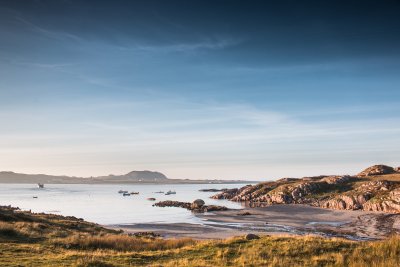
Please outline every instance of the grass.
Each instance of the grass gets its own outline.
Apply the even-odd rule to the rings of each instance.
[[[400,266],[400,237],[396,236],[380,241],[357,242],[336,238],[324,238],[312,236],[292,237],[263,236],[256,240],[246,240],[243,236],[226,240],[202,241],[197,241],[190,239],[162,239],[151,235],[131,236],[118,231],[107,229],[93,223],[86,222],[78,218],[47,214],[36,214],[9,207],[0,207],[0,266],[95,266],[99,267],[122,266],[244,266],[346,266],[354,267],[363,266],[377,267],[382,266]]]
[[[0,222],[0,238],[17,238],[20,234],[20,232],[12,225],[8,223]]]
[[[184,246],[191,245],[196,242],[191,239],[183,239],[169,240],[158,238],[141,238],[124,235],[120,235],[110,234],[101,236],[82,236],[78,234],[75,234],[69,237],[55,240],[53,244],[68,248],[74,248],[84,250],[88,250],[111,249],[117,251],[142,251],[165,250],[179,248]]]
[[[15,243],[0,243],[0,266],[7,266],[355,266],[398,266],[400,259],[400,237],[393,237],[384,241],[368,242],[356,242],[340,239],[327,239],[316,237],[273,237],[265,236],[260,239],[249,241],[239,237],[223,241],[180,242],[179,240],[163,240],[167,243],[176,244],[171,247],[153,247],[141,246],[130,249],[122,248],[111,242],[109,247],[74,247],[66,248],[44,243],[27,244]]]

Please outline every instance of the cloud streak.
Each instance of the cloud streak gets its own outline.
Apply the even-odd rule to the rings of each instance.
[[[81,42],[84,40],[83,39],[75,34],[69,33],[64,31],[60,31],[50,30],[33,23],[19,16],[16,16],[15,19],[20,22],[26,26],[31,30],[44,36],[48,38],[60,41],[68,41]]]
[[[134,44],[127,46],[114,46],[118,49],[124,51],[130,51],[152,53],[189,53],[197,51],[206,50],[219,50],[223,49],[240,44],[243,41],[239,40],[230,38],[203,38],[196,41],[190,42],[164,43],[160,43],[156,45],[146,44],[139,44],[134,40],[130,41]]]

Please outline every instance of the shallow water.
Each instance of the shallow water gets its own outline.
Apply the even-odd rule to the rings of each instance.
[[[101,224],[158,223],[195,223],[200,224],[204,222],[193,215],[190,211],[180,208],[167,208],[153,207],[154,201],[147,200],[147,198],[154,197],[156,201],[169,200],[183,201],[190,202],[196,199],[200,198],[204,200],[206,204],[223,205],[229,208],[242,208],[241,204],[224,200],[215,200],[208,198],[216,192],[199,192],[199,189],[210,188],[235,188],[244,186],[244,184],[188,184],[166,185],[85,185],[68,184],[66,185],[61,184],[45,185],[45,189],[40,189],[34,184],[0,184],[0,205],[9,205],[34,212],[41,212],[72,216]],[[140,195],[123,196],[117,192],[120,190],[137,191]],[[176,195],[166,195],[153,192],[162,191],[166,192],[169,190],[176,190]]]

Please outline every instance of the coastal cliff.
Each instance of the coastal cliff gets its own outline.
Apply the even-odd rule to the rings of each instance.
[[[254,185],[248,185],[238,189],[234,189],[226,190],[213,196],[214,199],[227,199],[233,201],[244,202],[248,202],[251,207],[257,207],[278,204],[305,204],[318,207],[342,210],[355,210],[378,211],[393,213],[400,213],[400,175],[399,168],[394,168],[384,165],[374,165],[354,176],[345,175],[343,176],[328,176],[306,177],[298,179],[294,178],[285,178],[270,182],[265,182]]]

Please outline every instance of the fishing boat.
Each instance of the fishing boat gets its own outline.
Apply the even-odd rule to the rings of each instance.
[[[136,194],[136,195],[140,193],[138,192],[130,192],[130,194]]]
[[[156,193],[164,194],[164,191],[160,191],[156,192],[153,193]]]
[[[124,190],[119,190],[118,193],[121,194],[128,193],[128,191]]]
[[[174,191],[169,190],[169,191],[164,194],[167,195],[176,194],[176,192]]]
[[[36,184],[38,185],[38,188],[44,188],[44,184],[40,183]]]
[[[122,196],[130,196],[131,194],[126,192],[122,194],[124,195]]]

